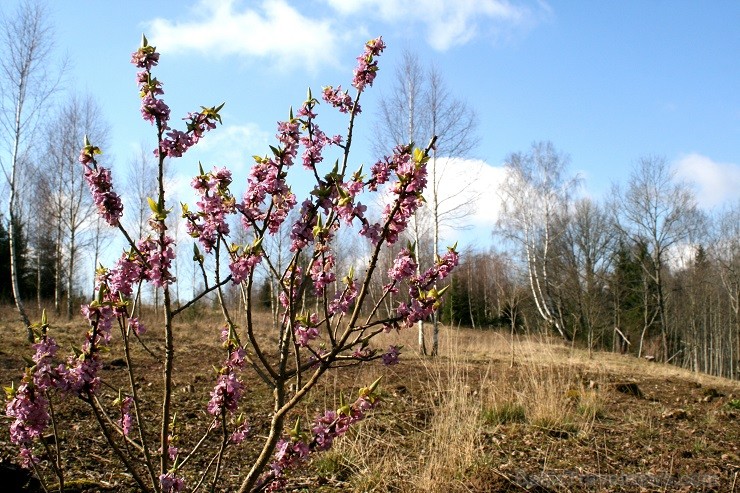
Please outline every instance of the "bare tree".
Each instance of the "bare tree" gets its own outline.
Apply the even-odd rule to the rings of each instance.
[[[674,174],[663,157],[647,156],[637,161],[628,180],[626,188],[623,192],[616,187],[613,194],[620,204],[618,217],[616,223],[623,234],[634,243],[644,242],[648,249],[646,262],[642,264],[647,277],[655,286],[655,310],[654,317],[660,329],[661,343],[663,361],[669,361],[671,348],[668,338],[669,329],[666,313],[666,299],[664,273],[671,249],[688,242],[699,227],[696,201],[693,193],[687,185],[676,181]]]
[[[569,158],[557,151],[551,142],[539,142],[533,144],[528,153],[516,153],[509,156],[506,163],[506,178],[500,189],[502,208],[496,232],[519,247],[526,265],[531,294],[539,315],[548,327],[553,328],[567,341],[572,337],[567,331],[563,321],[562,310],[555,295],[555,280],[551,272],[554,251],[553,246],[564,232],[567,224],[568,206],[571,200],[571,193],[578,180],[565,175]]]
[[[45,171],[40,173],[43,180],[52,182],[52,194],[50,202],[54,208],[54,217],[57,222],[56,226],[59,282],[62,269],[65,273],[67,299],[66,304],[66,317],[71,318],[75,290],[76,264],[82,247],[88,238],[94,241],[94,237],[86,238],[86,234],[95,228],[94,206],[88,187],[80,171],[79,158],[79,142],[83,141],[85,135],[104,145],[107,139],[108,128],[100,117],[100,109],[94,100],[88,96],[80,97],[73,95],[60,109],[46,131],[46,149],[43,161]],[[57,287],[55,299],[58,304],[61,281]]]
[[[716,260],[720,279],[725,291],[734,320],[734,330],[729,328],[729,338],[731,342],[734,338],[735,344],[729,343],[729,364],[731,377],[740,376],[740,369],[732,367],[737,363],[737,359],[740,354],[740,199],[720,213],[717,221],[718,225],[717,229],[718,233],[714,243],[713,255]]]
[[[439,254],[440,230],[444,227],[458,228],[465,225],[464,219],[473,208],[475,201],[469,190],[476,173],[472,169],[463,180],[456,180],[455,187],[441,187],[445,179],[450,179],[450,167],[454,159],[466,157],[477,144],[477,117],[473,109],[463,101],[453,97],[447,88],[440,72],[433,67],[427,71],[423,70],[417,56],[407,51],[403,53],[401,64],[397,67],[394,87],[389,96],[381,100],[375,143],[377,153],[384,152],[390,147],[411,143],[422,145],[436,135],[437,140],[428,164],[429,184],[426,206],[418,211],[412,220],[411,233],[416,250],[418,268],[431,264]],[[436,312],[433,316],[433,331],[432,356],[438,353],[438,321]],[[427,354],[423,320],[418,325],[418,340],[420,353]],[[428,256],[424,254],[424,244],[431,244]]]
[[[20,318],[27,328],[30,324],[21,298],[14,252],[17,240],[16,227],[20,203],[18,178],[34,131],[42,110],[58,87],[59,77],[50,72],[50,60],[53,46],[51,29],[47,23],[47,15],[40,4],[23,1],[18,7],[14,15],[3,19],[0,35],[0,121],[3,131],[3,137],[8,157],[2,161],[2,167],[9,189],[8,206],[12,291]],[[32,332],[28,329],[28,338],[32,337]]]
[[[376,154],[381,155],[388,152],[388,149],[398,145],[420,142],[429,134],[421,115],[423,111],[420,107],[422,103],[424,80],[424,73],[418,58],[409,51],[403,51],[402,62],[396,69],[394,85],[390,95],[381,99],[379,120],[376,124],[376,137],[374,141]],[[423,228],[420,214],[414,214],[409,232],[412,238],[415,249],[414,253],[417,259],[417,275],[421,272],[422,265],[420,249]],[[421,354],[427,354],[423,321],[418,321],[418,346]]]
[[[596,337],[603,335],[605,330],[610,323],[608,309],[609,305],[605,295],[606,276],[616,241],[617,235],[607,210],[588,198],[576,200],[565,231],[561,261],[567,264],[566,274],[571,281],[568,294],[574,304],[574,325],[585,331],[590,356],[596,342]]]
[[[465,220],[472,211],[478,197],[469,192],[478,172],[473,170],[464,175],[462,180],[458,181],[457,189],[453,189],[444,196],[441,192],[441,186],[446,180],[450,180],[450,165],[453,160],[467,156],[478,143],[477,130],[477,116],[472,108],[463,101],[453,98],[447,89],[440,72],[433,66],[428,73],[428,88],[425,95],[425,108],[428,114],[430,136],[437,136],[437,144],[433,150],[429,164],[431,200],[426,205],[430,208],[433,225],[433,260],[439,257],[441,227],[446,226],[456,230],[467,226]],[[437,355],[439,350],[439,330],[438,315],[435,311],[432,316],[433,332],[432,355]]]

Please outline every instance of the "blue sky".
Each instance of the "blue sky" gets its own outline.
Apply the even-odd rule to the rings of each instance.
[[[584,192],[599,199],[609,192],[610,183],[624,183],[634,160],[648,154],[665,156],[681,177],[694,183],[700,205],[709,208],[740,199],[740,26],[740,2],[730,0],[702,1],[618,1],[380,0],[236,1],[180,0],[111,2],[107,1],[49,2],[50,19],[57,33],[57,52],[70,58],[67,89],[89,93],[99,102],[112,131],[108,154],[122,171],[144,141],[152,148],[153,129],[139,117],[139,105],[130,53],[136,49],[143,31],[163,55],[156,75],[164,83],[165,97],[176,119],[197,108],[226,102],[223,127],[207,136],[202,145],[174,164],[177,175],[192,176],[200,159],[206,167],[228,164],[244,177],[252,154],[266,154],[278,120],[287,118],[289,106],[299,107],[309,86],[317,93],[323,85],[349,85],[356,57],[367,39],[382,34],[388,46],[380,61],[381,71],[364,101],[354,159],[370,165],[374,157],[369,151],[378,99],[390,91],[396,65],[404,49],[417,53],[422,62],[436,64],[452,93],[478,110],[480,145],[471,156],[484,164],[479,181],[489,193],[499,177],[501,164],[510,152],[526,151],[533,141],[551,140],[559,150],[570,155],[572,171],[584,177]],[[324,106],[326,133],[341,133],[347,124]],[[475,223],[483,230],[490,228],[493,218],[484,202]],[[15,0],[1,4],[7,12]]]

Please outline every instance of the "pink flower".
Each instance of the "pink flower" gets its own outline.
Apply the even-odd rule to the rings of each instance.
[[[209,413],[215,416],[220,416],[223,410],[233,412],[237,409],[239,400],[243,391],[243,385],[239,380],[235,373],[231,371],[218,377],[218,381],[211,393],[211,399],[207,405],[207,409]]]
[[[333,300],[329,303],[328,310],[329,314],[332,315],[339,313],[347,313],[358,294],[358,290],[354,279],[348,279],[347,284],[344,290],[336,294]]]
[[[27,382],[21,384],[15,392],[14,396],[8,403],[6,407],[6,416],[15,419],[10,426],[10,437],[12,442],[20,446],[23,465],[29,467],[35,460],[31,449],[33,441],[39,439],[49,424],[50,418],[48,410],[49,403],[44,393],[35,388],[33,384]]]
[[[131,317],[128,321],[129,327],[133,330],[136,335],[141,335],[146,332],[146,328],[143,323],[141,323],[139,319],[135,317]]]
[[[120,199],[116,193],[112,191],[112,183],[110,169],[95,166],[94,161],[88,161],[83,164],[85,181],[87,182],[95,204],[101,217],[111,226],[117,226],[120,218],[123,214],[123,206]],[[87,164],[91,162],[93,166],[92,168]],[[86,160],[81,157],[81,162]]]
[[[114,299],[118,298],[119,293],[125,297],[132,296],[133,284],[142,280],[143,270],[140,259],[136,256],[128,252],[124,252],[117,262],[114,268],[109,271],[108,285],[110,290],[111,295]]]
[[[411,252],[407,249],[403,249],[399,253],[397,257],[394,261],[393,267],[388,271],[388,275],[395,281],[399,282],[412,276],[416,273],[417,264]]]
[[[381,37],[368,41],[366,44],[364,53],[357,58],[358,64],[354,71],[354,76],[352,84],[358,91],[362,91],[367,86],[371,86],[377,73],[378,67],[375,57],[379,56],[386,46]]]
[[[61,373],[62,381],[62,390],[76,394],[81,394],[88,391],[95,393],[100,384],[100,379],[98,373],[102,366],[96,352],[90,353],[88,349],[88,352],[83,354],[78,357],[70,356],[67,362],[67,369]]]
[[[243,215],[242,222],[245,228],[250,229],[257,221],[266,221],[269,230],[273,235],[277,232],[289,213],[296,205],[296,198],[285,180],[285,173],[283,168],[291,166],[297,153],[299,141],[298,120],[287,122],[278,122],[279,131],[277,136],[283,148],[273,150],[274,158],[267,158],[255,157],[255,163],[250,172],[247,189],[244,194],[242,203],[238,204],[237,208]],[[265,203],[268,197],[272,198],[270,206],[265,208]]]
[[[359,104],[355,105],[350,95],[339,86],[336,89],[331,86],[323,87],[323,99],[337,109],[342,113],[351,113],[360,114],[361,109]]]
[[[302,156],[303,164],[304,168],[308,170],[314,170],[316,165],[323,161],[323,157],[322,154],[324,147],[333,143],[317,125],[311,123],[311,134],[300,138],[300,142],[304,147],[304,152]]]
[[[311,266],[310,275],[313,281],[315,293],[317,296],[323,294],[326,286],[332,283],[336,280],[336,276],[333,271],[335,264],[334,256],[330,253],[326,253],[316,258]]]
[[[319,334],[317,327],[309,325],[303,324],[297,324],[294,331],[297,343],[302,347],[308,346],[309,342],[317,338]]]
[[[228,187],[231,182],[231,172],[225,169],[214,168],[212,172],[202,175],[196,176],[191,183],[197,194],[201,197],[197,203],[199,209],[197,213],[186,211],[183,215],[187,220],[186,226],[188,233],[193,237],[198,238],[207,253],[211,252],[219,235],[228,235],[230,230],[227,220],[227,216],[234,213],[236,209],[235,201]]]
[[[151,46],[144,40],[143,46],[132,54],[131,63],[140,68],[142,68],[148,71],[154,66],[158,64],[159,58],[159,53],[157,53],[155,47]]]
[[[119,421],[119,425],[120,425],[125,436],[129,436],[131,430],[133,425],[133,417],[131,411],[133,401],[132,397],[128,396],[121,400],[121,418]]]
[[[184,480],[176,476],[176,472],[171,471],[166,474],[163,474],[159,477],[161,488],[162,493],[177,493],[183,490],[185,486]]]
[[[394,365],[399,363],[400,347],[392,345],[388,348],[387,352],[382,355],[382,360],[384,365],[389,366]]]
[[[141,113],[144,120],[148,121],[152,124],[156,124],[158,122],[163,125],[169,120],[170,114],[170,107],[162,100],[157,98],[151,94],[147,94],[142,98],[141,107]]]
[[[234,284],[238,284],[246,279],[253,270],[255,266],[261,262],[262,258],[261,254],[255,254],[250,252],[246,252],[240,255],[229,264],[229,268],[232,274],[232,280]]]
[[[173,283],[175,279],[170,272],[171,264],[175,256],[173,247],[174,241],[171,237],[165,236],[161,245],[159,239],[154,239],[150,237],[137,241],[137,247],[146,260],[148,265],[148,269],[142,271],[142,278],[150,282],[155,286],[160,287]]]
[[[231,435],[229,441],[234,444],[240,444],[247,436],[251,430],[251,428],[247,422],[244,422],[237,426],[234,430]]]

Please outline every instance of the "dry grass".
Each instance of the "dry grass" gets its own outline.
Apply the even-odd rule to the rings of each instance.
[[[620,395],[612,389],[611,382],[635,378],[670,381],[678,378],[698,386],[719,385],[740,390],[735,383],[621,355],[598,353],[591,359],[588,353],[551,340],[521,337],[514,340],[514,362],[511,366],[511,341],[500,333],[444,328],[439,358],[423,358],[414,353],[416,338],[414,331],[384,335],[379,346],[402,343],[406,348],[402,365],[407,368],[385,382],[387,393],[386,408],[338,443],[335,450],[315,461],[316,472],[337,482],[341,491],[456,492],[481,491],[506,491],[517,486],[516,480],[504,474],[506,464],[495,458],[490,449],[506,447],[503,441],[498,446],[498,436],[517,443],[517,450],[498,452],[522,460],[531,454],[540,456],[542,474],[562,470],[562,463],[586,453],[596,455],[596,478],[607,490],[616,489],[611,476],[598,476],[600,462],[618,461],[621,453],[603,433],[624,434],[627,446],[635,441],[653,452],[669,447],[665,423],[655,414],[632,410],[618,416],[610,415],[609,408]],[[673,459],[656,458],[657,465],[646,469],[646,482],[661,470],[675,473]],[[707,437],[697,437],[690,442],[690,450],[685,455],[700,454],[708,450]],[[552,491],[571,491],[572,487],[562,485]],[[581,465],[571,462],[570,467],[581,470]],[[495,487],[499,480],[509,486]],[[631,491],[628,485],[617,491]]]
[[[414,366],[420,370],[416,389],[411,389],[411,382],[393,383],[388,390],[391,409],[360,427],[357,431],[338,444],[333,452],[317,460],[317,470],[345,483],[355,491],[396,491],[443,492],[470,491],[469,478],[478,470],[486,467],[482,441],[501,426],[511,426],[543,430],[555,436],[587,435],[603,411],[599,393],[583,384],[580,371],[557,356],[558,350],[547,352],[549,363],[543,366],[541,360],[546,343],[533,342],[518,349],[521,353],[514,368],[506,368],[496,357],[508,359],[509,343],[497,334],[453,330],[444,332],[440,358],[423,358],[413,353],[409,333],[399,335],[400,341],[392,335],[384,336],[389,343],[404,343],[407,349],[403,365]],[[404,408],[402,413],[395,412],[395,407]],[[486,349],[492,353],[485,359]]]

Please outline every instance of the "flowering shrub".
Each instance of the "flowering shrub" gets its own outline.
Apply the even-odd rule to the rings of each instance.
[[[177,309],[169,291],[177,281],[172,271],[176,241],[169,235],[166,220],[171,211],[167,206],[162,170],[165,158],[179,158],[221,122],[220,105],[187,114],[184,129],[173,128],[161,83],[152,75],[160,56],[146,39],[132,57],[141,98],[141,116],[156,128],[158,144],[154,152],[159,161],[158,196],[148,199],[152,212],[145,237],[133,239],[119,221],[124,207],[113,187],[110,171],[96,163],[101,150],[85,139],[79,161],[100,215],[125,238],[129,246],[111,268],[99,268],[96,277],[97,298],[81,308],[89,327],[83,346],[63,362],[56,359],[58,349],[45,318],[33,328],[36,335],[32,360],[19,386],[8,389],[7,415],[12,418],[11,440],[19,446],[23,464],[37,469],[39,458],[46,455],[62,490],[65,476],[58,460],[61,448],[39,440],[50,426],[57,432],[52,402],[57,395],[75,396],[89,405],[106,441],[141,491],[169,493],[198,488],[209,480],[213,492],[221,478],[225,449],[251,441],[259,444],[260,454],[243,474],[239,491],[271,491],[282,487],[287,470],[315,452],[323,451],[378,404],[377,381],[361,390],[356,401],[322,413],[304,430],[299,421],[286,432],[288,415],[330,368],[378,359],[387,365],[397,364],[401,348],[392,345],[383,354],[369,344],[382,331],[407,327],[429,316],[439,305],[443,290],[434,288],[459,262],[454,247],[419,276],[412,246],[401,250],[388,273],[391,282],[383,287],[380,300],[368,301],[370,286],[382,250],[398,241],[423,200],[428,154],[435,140],[424,150],[403,144],[372,166],[368,176],[348,167],[355,117],[360,114],[360,95],[373,84],[385,45],[380,37],[367,42],[351,80],[355,95],[329,85],[322,92],[323,101],[349,118],[347,136],[327,136],[316,123],[320,102],[310,94],[295,114],[277,125],[276,144],[266,156],[256,156],[242,196],[231,193],[232,173],[226,168],[200,169],[191,184],[198,197],[195,207],[181,206],[189,235],[195,239],[194,260],[200,264],[205,288]],[[203,415],[208,417],[203,438],[189,451],[181,447],[172,396],[174,349],[173,319],[209,293],[217,294],[225,320],[221,331],[224,353]],[[142,282],[152,285],[163,293],[164,326],[150,328],[162,336],[164,387],[157,413],[156,431],[150,419],[143,419],[144,402],[137,386],[129,348],[145,329],[131,309]],[[279,331],[263,341],[257,336],[251,315],[255,292],[255,267],[260,264],[279,281]],[[268,437],[250,436],[250,424],[239,411],[250,390],[243,376],[250,370],[274,391]],[[110,350],[114,332],[119,332],[131,383],[110,406],[100,401],[102,352]],[[341,227],[356,227],[371,248],[364,271],[338,272],[332,241]],[[293,210],[296,219],[289,223],[291,260],[282,270],[261,246],[264,238],[277,234]],[[314,177],[313,192],[299,204],[286,179],[297,160]],[[360,195],[379,191],[384,186],[391,194],[378,222],[368,217]],[[238,285],[246,311],[245,320],[234,320],[223,301],[223,290],[227,284]],[[186,465],[195,454],[210,454],[212,458],[206,471],[188,471]],[[238,217],[246,243],[230,243],[233,216]],[[377,308],[392,293],[396,311],[381,318]],[[333,168],[321,171],[324,155],[331,149],[340,155]],[[201,249],[216,260],[216,269],[209,278]],[[205,451],[209,436],[222,437],[216,451]],[[222,278],[218,266],[221,259],[228,259],[229,275]],[[308,294],[321,300],[311,310],[303,301]]]

